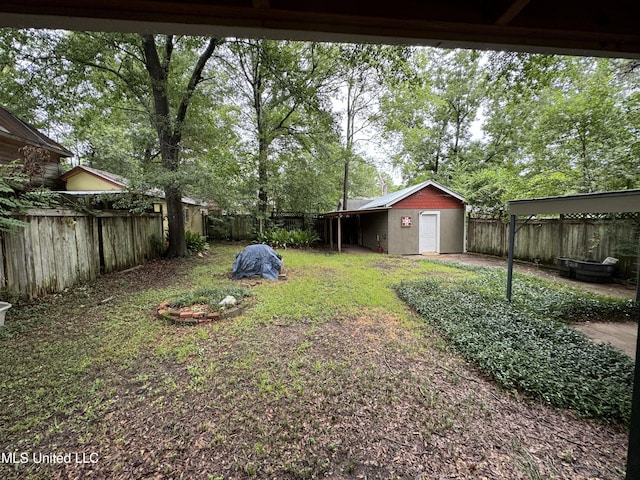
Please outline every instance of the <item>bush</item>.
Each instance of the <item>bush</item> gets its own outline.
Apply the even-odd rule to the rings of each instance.
[[[198,253],[203,251],[207,249],[207,245],[206,238],[196,233],[189,231],[185,231],[185,238],[187,250],[192,253]]]
[[[594,344],[583,334],[556,320],[543,317],[533,311],[530,297],[527,306],[513,304],[482,291],[477,286],[483,283],[476,279],[445,287],[431,279],[418,282],[404,282],[397,287],[398,294],[424,318],[434,323],[464,357],[475,363],[505,388],[519,390],[552,406],[574,409],[582,415],[609,421],[628,423],[630,416],[634,364],[627,356],[608,344]],[[547,304],[545,310],[552,310]]]
[[[274,248],[285,248],[289,247],[294,248],[307,248],[313,243],[318,241],[319,239],[318,235],[313,230],[304,230],[300,229],[286,230],[279,227],[275,227],[258,234],[257,239],[259,243],[266,244]]]

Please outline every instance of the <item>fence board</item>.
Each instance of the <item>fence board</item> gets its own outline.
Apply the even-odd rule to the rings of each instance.
[[[100,244],[99,219],[103,224],[103,247],[107,260],[104,271],[115,271],[141,264],[147,259],[154,258],[159,253],[153,250],[149,237],[153,233],[159,236],[162,228],[160,215],[136,216],[120,212],[107,213],[99,217],[83,215],[73,211],[58,209],[32,210],[20,220],[27,222],[27,227],[0,235],[0,285],[10,291],[33,298],[43,294],[61,291],[75,284],[94,280],[100,273]]]
[[[609,255],[620,259],[616,269],[617,278],[635,278],[640,226],[638,219],[631,218],[615,219],[560,219],[541,219],[530,221],[525,224],[518,222],[519,230],[515,239],[514,257],[519,260],[539,263],[543,265],[557,266],[557,257],[561,256],[584,260],[592,260],[601,261]],[[498,220],[468,218],[467,251],[498,256],[507,256],[508,225]]]
[[[229,214],[222,215],[210,215],[207,222],[209,238],[223,240],[254,240],[259,229],[260,221],[256,216],[251,215]],[[262,220],[263,224],[263,228],[268,229],[274,227],[279,227],[289,230],[297,229],[308,230],[314,230],[319,236],[323,237],[323,230],[324,222],[319,222],[319,214],[315,213],[285,212],[273,213],[267,218]]]
[[[56,219],[51,223],[52,229],[52,240],[54,252],[53,259],[54,259],[55,285],[56,291],[63,291],[66,287],[65,279],[66,275],[66,256],[72,253],[65,250],[64,242],[61,238],[60,219]]]
[[[33,269],[34,277],[32,282],[30,282],[30,286],[28,296],[33,297],[38,296],[38,286],[43,283],[43,271],[40,251],[40,247],[38,231],[38,220],[29,222],[27,227],[25,227],[25,236],[29,238],[31,252],[31,256],[33,263]]]
[[[40,246],[40,253],[42,261],[42,283],[40,286],[43,292],[57,292],[55,283],[56,265],[54,253],[52,246],[54,241],[53,236],[53,222],[48,218],[38,218],[40,234],[38,237]]]

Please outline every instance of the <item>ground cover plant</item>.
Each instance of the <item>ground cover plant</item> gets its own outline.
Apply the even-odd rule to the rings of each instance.
[[[426,319],[435,323],[461,354],[478,365],[506,389],[518,389],[553,406],[572,408],[584,415],[608,421],[628,422],[630,417],[633,376],[633,362],[624,354],[610,345],[592,343],[585,335],[558,321],[556,315],[550,316],[549,312],[564,314],[560,307],[556,308],[549,298],[558,299],[550,285],[545,286],[536,279],[523,276],[519,278],[521,289],[529,293],[524,302],[510,304],[502,296],[486,293],[487,289],[495,293],[496,289],[488,278],[497,273],[488,269],[477,270],[480,278],[458,282],[450,286],[428,279],[417,282],[404,282],[398,286],[398,293]],[[569,312],[578,309],[577,302],[561,298],[562,307]],[[617,301],[610,304],[620,303],[620,311],[627,307],[627,302]],[[530,308],[534,303],[546,304],[540,309]],[[540,296],[540,302],[534,301],[531,291]],[[504,296],[504,282],[500,282],[500,290]]]
[[[623,478],[627,440],[626,428],[614,423],[604,425],[503,390],[455,352],[432,325],[418,316],[397,296],[393,288],[403,280],[436,279],[444,285],[474,279],[475,272],[457,266],[388,255],[342,255],[321,251],[283,251],[288,274],[286,281],[265,281],[253,286],[254,305],[241,316],[195,327],[176,326],[155,315],[158,303],[198,289],[238,287],[229,279],[232,262],[242,245],[211,245],[208,255],[174,261],[158,260],[132,271],[103,276],[95,283],[12,308],[0,333],[0,451],[16,453],[15,462],[6,454],[0,464],[1,478],[180,478],[239,479],[368,478],[372,479],[437,478]],[[79,454],[69,463],[35,463],[31,454]]]

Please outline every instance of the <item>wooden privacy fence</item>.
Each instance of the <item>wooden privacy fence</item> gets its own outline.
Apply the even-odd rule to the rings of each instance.
[[[253,215],[226,214],[222,215],[209,215],[207,223],[208,227],[208,238],[216,240],[232,240],[236,241],[249,240],[255,240],[257,233],[260,229],[260,219]],[[300,229],[305,230],[313,230],[322,235],[321,224],[318,213],[286,212],[272,212],[269,216],[263,219],[262,225],[264,229],[276,227],[280,227],[286,230]]]
[[[575,259],[601,261],[610,255],[619,259],[615,274],[618,279],[636,279],[640,226],[640,215],[634,214],[612,217],[600,217],[562,216],[558,218],[529,220],[517,233],[515,237],[514,258],[544,265],[557,266],[557,257],[567,257]],[[469,218],[467,228],[467,251],[471,252],[506,257],[508,253],[508,224],[494,219]],[[520,227],[525,221],[519,221],[516,228]]]
[[[7,293],[24,295],[31,299],[47,293],[58,292],[76,284],[93,281],[102,273],[114,272],[142,264],[145,260],[157,257],[160,253],[162,233],[162,219],[160,214],[134,215],[124,212],[102,212],[94,216],[63,209],[30,210],[26,215],[17,218],[27,223],[26,227],[3,233],[0,238],[0,287]]]

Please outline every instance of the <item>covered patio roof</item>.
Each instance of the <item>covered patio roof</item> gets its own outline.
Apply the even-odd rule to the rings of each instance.
[[[512,278],[514,254],[515,236],[517,232],[515,225],[517,216],[534,216],[538,214],[573,214],[582,213],[586,214],[593,213],[629,213],[640,212],[640,189],[590,193],[528,199],[514,200],[508,202],[510,218],[509,239],[509,252],[507,286],[507,299],[511,301],[512,287]],[[640,301],[640,260],[638,261],[638,279],[636,289],[636,302]]]
[[[508,201],[510,215],[562,214],[591,213],[617,213],[640,212],[640,189],[569,195]]]
[[[0,23],[5,26],[73,29],[77,30],[142,32],[312,40],[422,44],[441,47],[457,47],[554,53],[640,58],[640,32],[637,27],[637,19],[640,14],[640,3],[627,0],[535,0],[495,0],[480,2],[465,0],[397,0],[390,2],[351,0],[153,0],[58,0],[54,2],[39,0],[6,0],[0,3]]]

